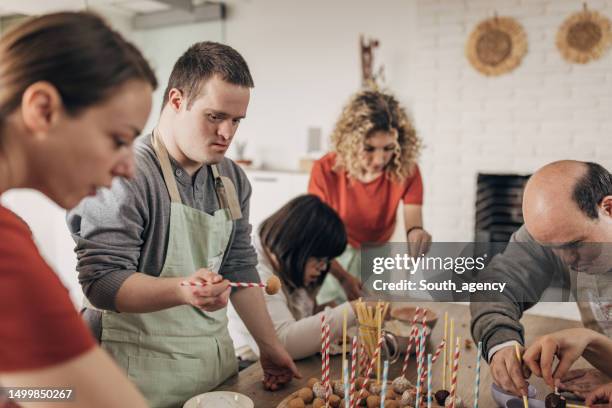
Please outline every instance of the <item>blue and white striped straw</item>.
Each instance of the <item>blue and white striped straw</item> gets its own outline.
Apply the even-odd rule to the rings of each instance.
[[[385,359],[384,363],[383,370],[382,382],[380,400],[381,400],[380,404],[380,408],[384,408],[385,404],[385,398],[386,394],[388,377],[389,361]]]
[[[349,381],[348,364],[345,364],[344,367],[343,374],[344,392],[345,408],[350,408],[350,400]]]
[[[423,374],[423,370],[425,369],[424,364],[424,359],[425,358],[420,358],[421,354],[424,357],[425,341],[425,337],[424,335],[425,331],[425,327],[423,327],[420,333],[419,349],[417,355],[418,366],[417,375],[417,382],[416,403],[414,407],[419,408],[421,404],[421,390],[422,386],[421,381],[421,377]]]
[[[476,368],[476,377],[475,381],[474,398],[474,408],[478,408],[479,393],[480,383],[480,363],[482,351],[482,342],[479,342],[478,345],[477,355]]]
[[[432,381],[431,374],[432,358],[432,354],[428,354],[427,378],[427,408],[431,408],[432,406],[432,394],[431,379]]]

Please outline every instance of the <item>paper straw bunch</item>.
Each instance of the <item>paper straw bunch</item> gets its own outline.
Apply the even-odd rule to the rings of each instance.
[[[377,346],[377,341],[380,336],[381,327],[383,318],[386,314],[389,306],[389,302],[377,302],[375,307],[369,306],[360,300],[355,304],[355,309],[359,325],[359,339],[361,344],[365,349],[365,353],[371,357],[374,353]]]

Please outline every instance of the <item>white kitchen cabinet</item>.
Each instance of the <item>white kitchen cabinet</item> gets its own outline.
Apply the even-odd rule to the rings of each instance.
[[[279,171],[253,170],[247,169],[245,171],[252,187],[252,194],[250,204],[250,221],[253,226],[254,232],[262,221],[290,200],[299,195],[307,193],[309,173],[301,172]]]

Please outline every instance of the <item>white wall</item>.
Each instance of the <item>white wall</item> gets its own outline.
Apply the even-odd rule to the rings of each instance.
[[[414,1],[398,0],[373,1],[367,0],[304,1],[286,0],[235,1],[227,22],[227,43],[243,54],[253,74],[255,86],[246,120],[242,122],[237,136],[237,140],[247,140],[247,155],[257,157],[268,168],[297,169],[299,158],[306,153],[307,127],[321,127],[326,140],[342,107],[352,93],[358,90],[361,84],[359,34],[378,39],[381,43],[375,54],[375,66],[384,63],[388,85],[395,90],[401,100],[409,102],[412,92],[410,85],[415,23],[415,5]]]
[[[549,161],[567,158],[596,161],[610,169],[612,164],[612,56],[608,53],[601,59],[587,65],[572,65],[564,61],[556,49],[555,42],[557,29],[567,16],[581,9],[582,5],[574,0],[419,0],[415,68],[417,85],[414,91],[414,111],[417,129],[427,144],[422,160],[426,194],[426,222],[437,241],[470,240],[473,235],[476,172],[512,172],[528,174]],[[463,55],[466,39],[479,21],[492,15],[495,9],[499,15],[513,16],[523,25],[528,37],[528,51],[521,66],[511,73],[500,77],[488,78],[476,72]],[[612,17],[612,1],[593,0],[588,2],[590,8]]]
[[[208,22],[204,23],[192,24],[148,30],[133,30],[127,34],[141,50],[155,71],[159,83],[158,88],[154,94],[154,101],[150,118],[145,128],[146,132],[151,131],[157,122],[163,98],[163,94],[170,74],[175,62],[193,43],[203,41],[222,41],[223,22]]]

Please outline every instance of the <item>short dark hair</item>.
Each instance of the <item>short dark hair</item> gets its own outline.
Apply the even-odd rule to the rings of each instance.
[[[154,73],[145,59],[135,46],[126,40],[117,32],[109,27],[103,19],[93,13],[85,12],[63,12],[44,15],[30,19],[7,32],[0,40],[0,121],[19,107],[23,93],[30,85],[38,81],[47,81],[57,88],[62,100],[64,107],[69,114],[76,115],[83,109],[98,103],[111,95],[113,90],[129,80],[142,80],[155,88],[157,83]]]
[[[202,85],[205,81],[216,75],[228,83],[244,87],[253,88],[254,84],[247,64],[243,57],[234,49],[230,46],[214,42],[207,41],[193,44],[176,62],[171,73],[164,95],[162,110],[168,102],[170,89],[175,88],[181,91],[187,99],[189,108],[198,95]]]
[[[302,195],[293,199],[265,220],[260,226],[259,233],[262,245],[275,255],[280,265],[279,277],[286,283],[290,282],[294,288],[303,287],[305,266],[309,257],[333,259],[343,253],[347,244],[347,237],[344,225],[342,221],[335,211],[316,196],[312,195]],[[327,272],[325,270],[314,285],[320,286]]]
[[[585,162],[587,169],[586,173],[578,180],[574,188],[573,195],[573,199],[577,204],[581,211],[591,219],[598,219],[598,206],[605,197],[612,195],[612,176],[609,171],[599,164],[591,162]]]

